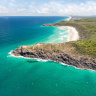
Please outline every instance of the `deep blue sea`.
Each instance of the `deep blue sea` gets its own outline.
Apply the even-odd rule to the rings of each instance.
[[[15,49],[19,46],[24,45],[32,45],[39,42],[48,43],[55,43],[66,42],[68,38],[69,35],[68,30],[57,27],[52,27],[42,26],[42,24],[55,23],[68,18],[69,17],[60,17],[56,16],[52,17],[45,16],[38,16],[30,17],[32,16],[24,17],[8,17],[4,16],[6,17],[0,17],[0,96],[96,96],[96,73],[95,71],[87,70],[82,70],[69,66],[62,66],[61,64],[49,61],[44,62],[42,61],[32,63],[27,61],[33,61],[32,59],[28,59],[12,57],[9,53],[10,51]]]

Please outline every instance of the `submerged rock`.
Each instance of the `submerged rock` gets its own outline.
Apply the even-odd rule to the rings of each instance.
[[[39,61],[31,61],[29,60],[26,62],[31,63],[35,63]]]

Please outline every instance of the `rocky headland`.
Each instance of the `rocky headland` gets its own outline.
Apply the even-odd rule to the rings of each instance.
[[[23,56],[29,58],[38,58],[46,60],[51,60],[56,62],[63,63],[74,66],[78,68],[85,69],[89,69],[96,70],[96,52],[95,54],[96,50],[96,46],[95,35],[96,37],[95,30],[96,32],[95,26],[96,22],[95,22],[92,17],[92,19],[83,19],[83,20],[81,19],[77,21],[78,20],[74,21],[62,21],[57,23],[51,24],[45,24],[42,26],[72,26],[76,28],[77,31],[78,29],[79,35],[80,37],[78,41],[74,41],[62,43],[54,44],[49,43],[47,44],[42,43],[38,43],[34,45],[30,46],[21,46],[11,52],[12,55],[19,56]],[[90,31],[89,28],[90,26],[92,26]],[[94,26],[90,25],[92,24],[94,24]],[[93,31],[91,30],[94,29]],[[94,36],[94,40],[93,38]]]

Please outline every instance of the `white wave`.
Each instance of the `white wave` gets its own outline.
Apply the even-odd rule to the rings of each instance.
[[[11,50],[8,54],[7,58],[8,57],[12,57],[19,58],[30,59],[34,59],[38,61],[45,62],[49,61],[47,60],[35,58],[32,58],[20,56],[16,56],[10,53],[14,50]]]
[[[11,50],[8,54],[7,58],[8,57],[12,57],[21,58],[25,58],[22,56],[16,56],[10,53],[14,50]]]
[[[64,64],[66,63],[61,63],[59,62],[61,65],[66,66],[64,65],[74,67],[75,69],[82,70],[87,70],[91,71],[96,72],[95,70],[89,69],[85,69],[76,67],[72,65]]]
[[[65,33],[58,33],[62,35],[63,34]]]
[[[40,59],[36,59],[37,61],[46,62],[49,60]]]
[[[62,63],[59,64],[63,65],[67,65],[68,64]]]
[[[62,26],[57,27],[61,30],[66,31],[68,30]]]
[[[57,39],[62,40],[64,39],[61,37]]]
[[[62,37],[68,37],[68,35],[65,35],[60,37],[64,38]]]

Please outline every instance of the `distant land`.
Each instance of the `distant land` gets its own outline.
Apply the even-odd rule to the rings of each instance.
[[[75,41],[66,42],[62,43],[52,44],[50,43],[46,44],[42,43],[38,43],[34,45],[30,46],[21,46],[11,52],[12,55],[19,56],[23,56],[29,58],[38,58],[46,60],[49,60],[57,62],[74,66],[78,68],[85,69],[89,69],[96,70],[96,18],[88,17],[89,18],[83,17],[73,17],[69,20],[65,21],[64,20],[57,23],[49,24],[45,24],[42,26],[59,26],[57,27],[63,26],[67,26],[75,28],[77,30],[79,37],[79,39]]]

